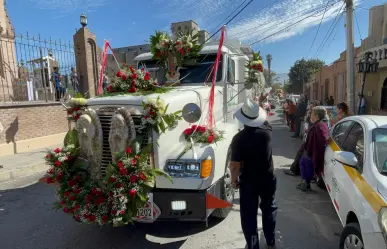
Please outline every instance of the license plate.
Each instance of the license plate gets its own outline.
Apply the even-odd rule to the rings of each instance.
[[[151,193],[150,192],[148,201],[143,208],[138,208],[137,211],[136,221],[138,222],[147,223],[151,223],[153,222],[160,216],[161,212],[159,208],[153,201],[153,193]]]

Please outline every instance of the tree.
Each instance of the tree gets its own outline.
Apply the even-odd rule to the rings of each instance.
[[[310,80],[312,75],[314,74],[322,68],[325,64],[325,62],[318,59],[311,59],[307,60],[303,58],[303,59],[299,60],[298,59],[290,69],[288,76],[289,76],[290,87],[289,91],[295,93],[301,93],[303,90],[303,84],[308,83]]]
[[[271,86],[276,83],[279,83],[279,78],[280,80],[279,76],[277,76],[276,72],[272,71],[270,72],[271,78],[269,78],[269,75],[268,70],[264,70],[264,75],[265,81],[267,86]]]

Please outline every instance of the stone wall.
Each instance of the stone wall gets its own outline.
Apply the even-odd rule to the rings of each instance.
[[[0,146],[5,144],[16,143],[16,144],[21,141],[30,139],[64,133],[69,129],[68,125],[67,114],[65,110],[61,104],[56,102],[48,103],[15,104],[13,105],[0,105],[0,121],[4,129],[2,133],[0,133]],[[46,147],[43,143],[41,147]]]

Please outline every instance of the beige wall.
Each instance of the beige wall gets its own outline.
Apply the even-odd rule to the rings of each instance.
[[[9,143],[13,140],[17,142],[23,140],[66,132],[68,129],[67,113],[60,103],[50,103],[46,104],[38,104],[18,105],[0,106],[0,121],[5,130],[0,135],[0,144]]]

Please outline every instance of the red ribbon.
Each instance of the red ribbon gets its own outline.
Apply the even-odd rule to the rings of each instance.
[[[103,94],[102,93],[103,91],[102,86],[103,78],[106,65],[107,61],[108,49],[110,46],[108,41],[105,41],[103,52],[101,66],[100,75],[99,79],[97,95]]]
[[[120,69],[119,64],[117,60],[116,56],[113,51],[110,45],[109,41],[105,41],[102,58],[101,64],[101,68],[99,80],[98,87],[97,95],[99,95],[103,93],[103,90],[102,85],[104,73],[106,67],[108,54],[108,49],[110,49],[120,71]]]
[[[213,113],[214,104],[215,92],[215,86],[217,75],[217,73],[220,61],[222,54],[222,47],[224,42],[225,30],[225,26],[223,26],[222,29],[219,44],[217,55],[213,68],[212,83],[211,92],[210,90],[209,104],[208,123],[208,128],[212,129],[215,124],[215,121]]]

